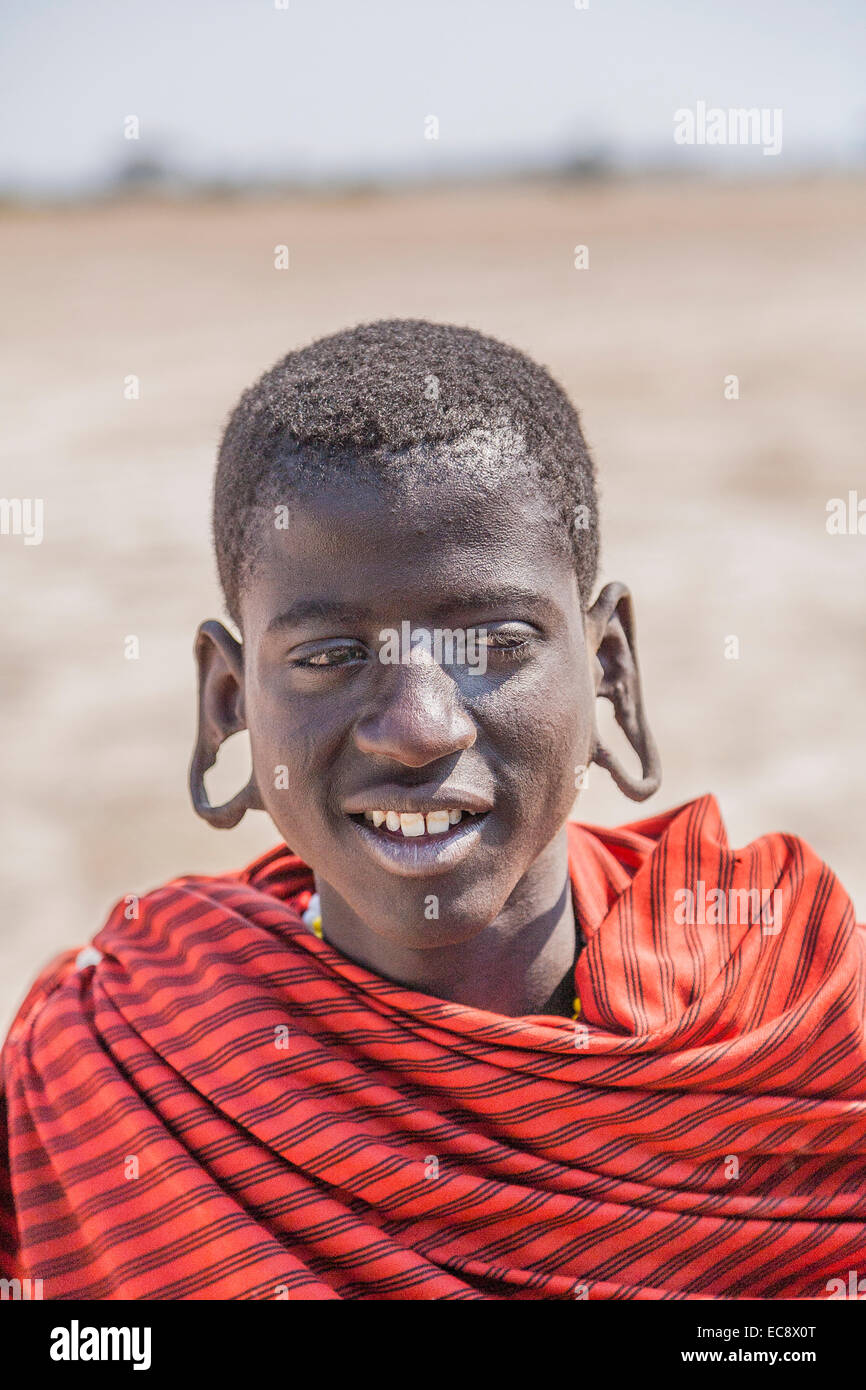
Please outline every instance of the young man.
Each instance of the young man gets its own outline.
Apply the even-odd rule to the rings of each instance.
[[[800,839],[775,833],[733,852],[712,797],[612,831],[567,820],[587,766],[596,761],[636,800],[656,790],[660,770],[641,699],[631,598],[619,583],[593,597],[598,548],[595,476],[574,409],[547,373],[518,352],[466,329],[402,320],[362,326],[290,354],[242,397],[222,439],[213,523],[220,576],[240,641],[215,620],[197,636],[201,720],[190,780],[195,809],[218,827],[264,808],[285,842],[241,873],[181,879],[116,908],[90,948],[68,953],[37,982],[14,1024],[3,1057],[8,1142],[3,1253],[9,1276],[43,1279],[44,1297],[264,1299],[834,1297],[866,1254],[866,951],[849,899],[832,873]],[[251,734],[250,783],[224,806],[210,806],[203,780],[223,741],[243,727]],[[607,697],[642,770],[630,774],[597,738],[596,698]]]

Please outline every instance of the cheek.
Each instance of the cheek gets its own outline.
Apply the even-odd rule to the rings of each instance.
[[[541,816],[545,813],[555,822],[568,816],[589,761],[592,742],[592,724],[573,701],[559,707],[550,705],[538,712],[525,740],[524,799],[529,792],[529,799]]]
[[[312,745],[309,734],[298,728],[284,702],[278,699],[265,699],[254,704],[247,714],[250,736],[253,772],[263,807],[289,847],[307,863],[316,863],[324,858],[329,839],[328,825],[323,823],[321,796],[326,783],[322,773],[319,744]]]
[[[536,736],[536,752],[539,785],[537,790],[542,839],[557,831],[572,812],[576,800],[586,782],[594,741],[594,703],[590,686],[578,677],[576,687],[549,701],[546,708],[540,710]]]
[[[504,755],[514,798],[526,809],[533,807],[539,814],[545,805],[557,812],[564,806],[567,815],[581,783],[581,772],[589,764],[594,736],[594,694],[587,665],[577,654],[516,684],[507,683],[489,700],[478,705],[479,724],[487,726]]]
[[[285,737],[284,724],[280,717],[280,702],[275,696],[275,692],[267,685],[248,676],[246,686],[245,720],[250,736],[253,769],[261,790],[265,792],[273,777],[275,764],[289,761],[287,754],[294,741]]]
[[[316,759],[321,759],[323,738],[322,720],[290,700],[283,681],[277,676],[248,680],[245,715],[250,738],[253,771],[266,808],[282,830],[286,815],[308,800]]]

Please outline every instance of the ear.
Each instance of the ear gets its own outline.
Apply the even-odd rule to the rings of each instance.
[[[204,784],[204,774],[214,765],[221,744],[233,734],[246,727],[244,709],[243,653],[241,645],[222,624],[213,619],[201,624],[196,635],[194,651],[198,672],[198,729],[189,775],[190,792],[195,812],[216,828],[231,828],[241,820],[247,809],[264,809],[252,772],[248,784],[225,804],[215,807],[211,805]]]
[[[596,695],[611,701],[618,726],[622,729],[641,762],[641,778],[628,773],[601,743],[596,732],[593,761],[608,770],[616,784],[631,799],[644,800],[658,789],[661,779],[661,768],[657,750],[644,711],[637,657],[633,608],[630,592],[625,585],[616,582],[605,585],[586,617],[587,650],[596,657]]]

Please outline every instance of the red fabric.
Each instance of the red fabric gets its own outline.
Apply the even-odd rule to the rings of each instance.
[[[618,831],[574,825],[569,829],[574,893],[587,944],[575,971],[587,1035],[566,1019],[501,1017],[403,989],[350,962],[303,927],[291,899],[312,886],[310,871],[282,846],[237,875],[180,878],[142,898],[138,920],[127,921],[120,903],[94,941],[103,960],[79,969],[68,952],[36,984],[13,1026],[2,1056],[8,1135],[0,1247],[5,1276],[43,1278],[45,1298],[380,1299],[751,1297],[827,1298],[827,1282],[866,1268],[866,943],[847,896],[833,874],[800,839],[773,833],[738,852],[729,849],[714,799],[706,798]],[[676,925],[673,893],[700,880],[726,888],[780,888],[785,922],[775,935],[755,925]]]

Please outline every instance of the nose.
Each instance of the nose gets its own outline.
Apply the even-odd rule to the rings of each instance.
[[[375,705],[355,726],[355,743],[362,752],[396,761],[408,767],[421,767],[472,746],[476,739],[476,726],[460,702],[458,687],[453,678],[436,663],[393,665],[383,668],[383,679],[376,692]]]

